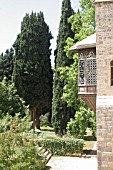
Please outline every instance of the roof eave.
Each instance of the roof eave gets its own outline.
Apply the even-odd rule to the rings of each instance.
[[[77,46],[79,45],[69,48],[70,51],[83,49],[90,48],[95,48],[96,47],[96,43],[92,44],[88,44],[82,45]]]

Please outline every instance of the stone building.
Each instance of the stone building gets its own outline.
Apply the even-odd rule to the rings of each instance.
[[[70,50],[78,50],[79,56],[79,78],[78,83],[79,87],[78,92],[79,96],[83,99],[92,110],[96,111],[97,127],[97,152],[98,166],[98,170],[113,170],[113,0],[95,0],[95,8],[96,30],[96,34],[94,34],[88,37],[82,41],[73,46]]]

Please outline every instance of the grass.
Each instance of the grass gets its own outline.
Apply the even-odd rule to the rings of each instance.
[[[41,129],[43,131],[53,131],[54,130],[53,127],[47,126],[42,126]]]

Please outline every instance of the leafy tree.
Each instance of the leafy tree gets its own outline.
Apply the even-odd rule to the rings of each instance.
[[[70,17],[69,22],[70,24],[71,22],[73,32],[76,28],[77,31],[75,35],[75,39],[79,39],[77,40],[80,41],[90,35],[94,33],[95,31],[95,12],[94,5],[92,1],[93,0],[80,0],[80,9],[79,13],[76,14]],[[77,22],[80,21],[79,24],[76,25],[75,23],[79,23]]]
[[[14,44],[15,54],[14,72],[13,77],[18,93],[25,101],[28,106],[29,104],[31,119],[34,123],[33,124],[33,128],[38,127],[36,128],[40,128],[40,124],[39,117],[41,113],[46,113],[51,109],[52,91],[52,72],[50,60],[51,50],[49,49],[50,45],[50,39],[52,39],[52,36],[48,26],[45,22],[44,19],[43,13],[41,12],[37,14],[32,12],[31,15],[27,14],[25,16],[21,24],[21,33],[18,35],[16,40]]]
[[[21,113],[21,116],[24,116],[25,114],[26,108],[24,104],[24,102],[19,96],[17,93],[17,91],[14,85],[14,83],[10,84],[9,85],[6,81],[6,79],[5,77],[1,83],[0,81],[0,117],[2,117],[8,113],[13,116],[17,113]]]
[[[4,55],[3,52],[0,56],[0,81],[2,81],[5,76],[8,82],[9,80],[10,82],[12,75],[14,66],[13,62],[14,58],[14,51],[12,47],[10,50],[7,49]]]
[[[68,19],[74,12],[71,6],[70,0],[63,0],[62,5],[61,20],[60,18],[59,30],[57,40],[57,48],[55,52],[55,73],[53,89],[53,97],[52,116],[52,121],[54,129],[56,133],[62,135],[66,133],[66,125],[69,120],[71,116],[72,118],[75,112],[73,108],[74,107],[67,107],[67,103],[61,100],[63,99],[61,99],[63,92],[63,88],[66,83],[66,80],[62,80],[58,69],[59,67],[68,66],[73,63],[73,59],[70,59],[66,57],[66,53],[64,50],[65,44],[66,46],[66,40],[68,36],[73,37],[74,35],[72,31],[71,30],[71,25],[72,24],[68,23]]]
[[[94,33],[95,31],[95,15],[94,6],[91,0],[81,0],[80,3],[80,12],[78,9],[78,12],[71,16],[68,20],[68,21],[71,25],[71,28],[75,35],[73,39],[69,37],[66,39],[67,44],[65,47],[66,54],[68,58],[72,58],[74,59],[74,63],[70,66],[63,67],[59,68],[60,74],[63,79],[67,80],[65,86],[64,84],[62,99],[70,106],[74,106],[75,108],[75,110],[77,110],[74,122],[75,123],[75,127],[77,126],[76,122],[78,121],[81,127],[80,128],[85,130],[87,126],[93,122],[91,128],[92,126],[95,127],[94,122],[96,122],[91,120],[95,120],[95,114],[93,114],[94,116],[89,120],[89,124],[83,124],[82,119],[85,123],[86,119],[86,115],[81,113],[85,113],[83,107],[83,102],[78,99],[78,58],[78,54],[74,52],[70,52],[69,49],[72,45],[73,45],[78,41],[80,41],[89,35]],[[72,123],[73,124],[72,118],[71,121],[68,125]],[[80,117],[76,115],[80,115],[81,117],[81,119],[78,118]],[[85,131],[82,131],[83,132],[82,135],[85,134]],[[79,128],[79,133],[81,133],[81,130]],[[85,108],[86,111],[86,106],[84,106]],[[88,107],[87,109],[89,110]],[[89,112],[88,110],[87,112]],[[81,124],[80,122],[81,120]],[[91,114],[91,111],[90,112]]]

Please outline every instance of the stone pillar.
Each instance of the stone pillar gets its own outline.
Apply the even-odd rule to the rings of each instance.
[[[97,150],[98,166],[98,170],[113,170],[113,87],[111,84],[111,61],[113,61],[113,0],[95,0],[96,30],[96,53],[97,73],[97,96],[96,103],[97,123]]]

